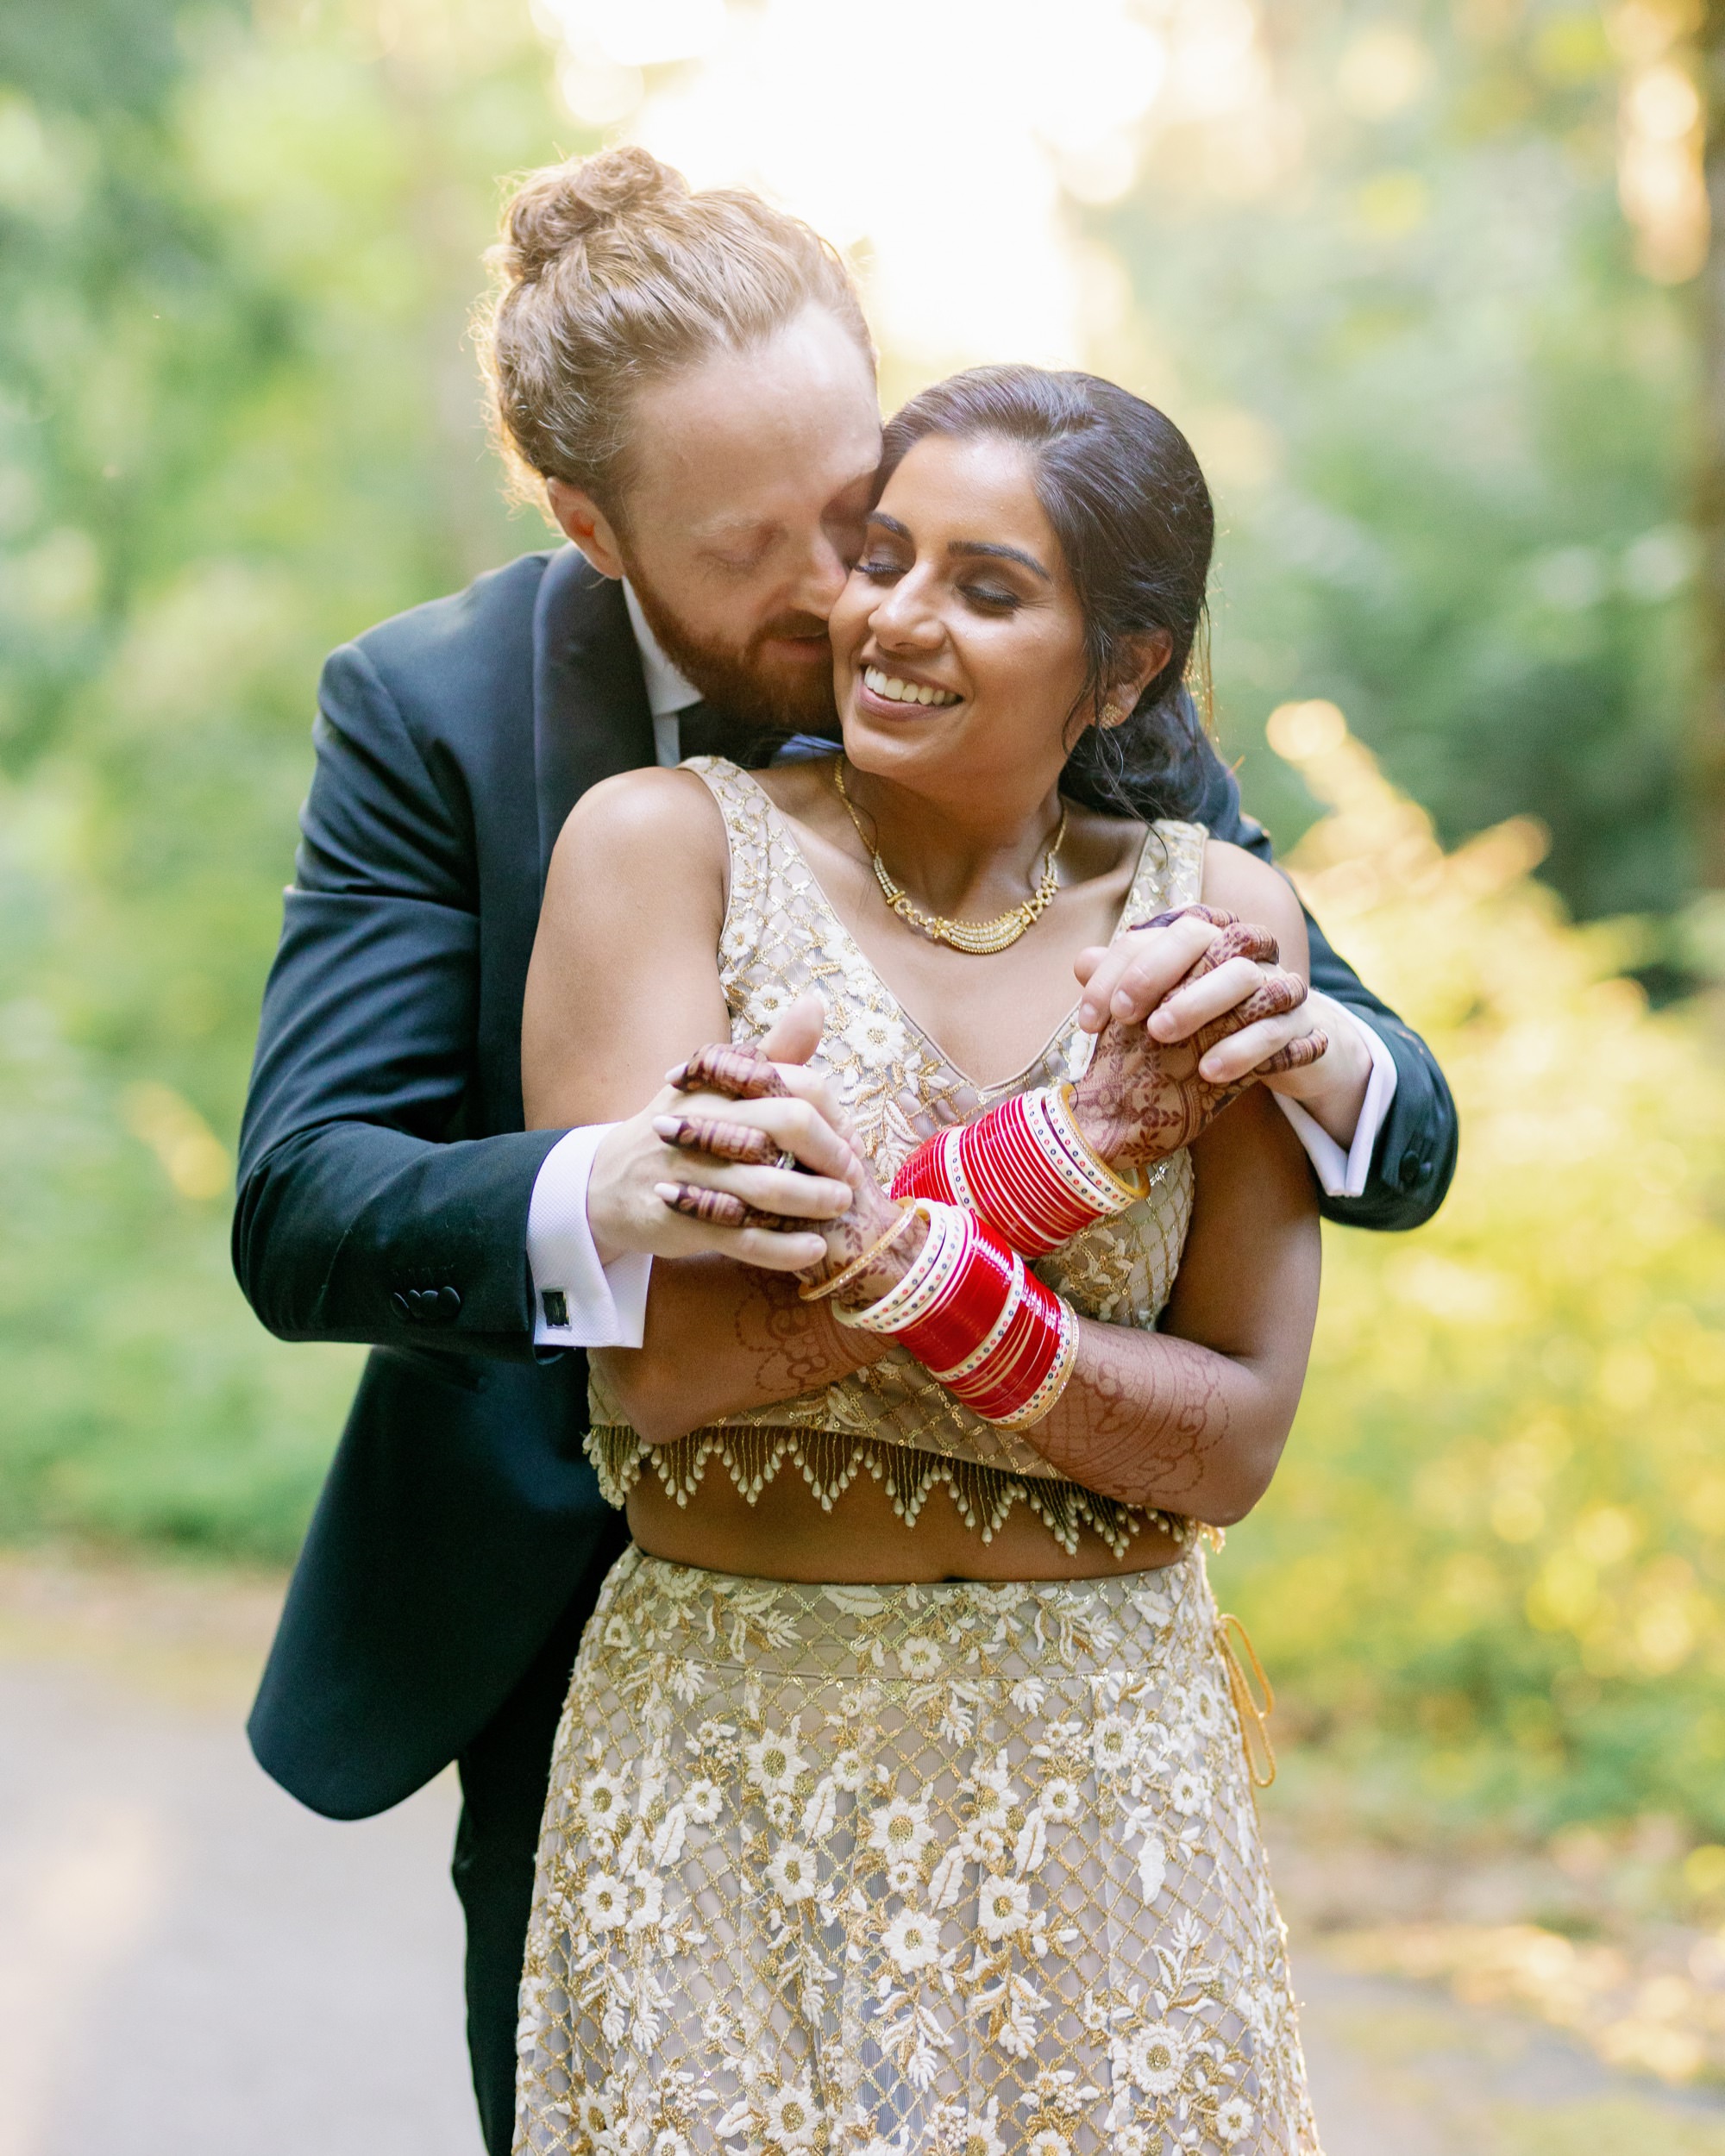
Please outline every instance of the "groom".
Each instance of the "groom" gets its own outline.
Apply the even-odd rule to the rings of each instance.
[[[880,442],[871,346],[840,261],[808,230],[747,193],[694,194],[639,150],[620,150],[530,178],[510,207],[488,359],[503,434],[574,545],[528,555],[450,597],[380,625],[332,655],[321,681],[317,758],[242,1138],[234,1262],[254,1308],[281,1338],[364,1340],[373,1350],[303,1552],[249,1727],[260,1764],[307,1805],[338,1819],[380,1812],[457,1760],[464,1799],[454,1869],[467,1920],[469,2043],[486,2146],[501,2156],[511,2140],[514,2004],[551,1738],[582,1625],[625,1536],[584,1460],[586,1346],[638,1344],[653,1257],[737,1250],[733,1235],[668,1213],[652,1194],[672,1166],[645,1118],[579,1131],[524,1131],[518,1048],[524,986],[549,852],[572,804],[605,775],[711,748],[733,753],[832,727],[825,621],[856,545]],[[1313,972],[1331,1051],[1275,1084],[1323,1183],[1329,1218],[1383,1229],[1414,1226],[1440,1204],[1454,1164],[1455,1112],[1432,1056],[1313,932]],[[1124,938],[1099,977],[1141,1016],[1189,965],[1191,924]],[[1268,837],[1241,815],[1234,780],[1204,745],[1181,812],[1267,856]],[[1282,1044],[1278,1019],[1227,1044],[1249,1067]],[[702,1172],[680,1153],[673,1180]]]

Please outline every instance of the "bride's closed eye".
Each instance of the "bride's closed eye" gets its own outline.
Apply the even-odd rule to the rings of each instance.
[[[1008,613],[1016,611],[1025,603],[1019,594],[1006,589],[970,585],[959,586],[966,599],[983,611],[992,613]]]
[[[1019,593],[1002,588],[968,584],[958,586],[963,597],[979,611],[1001,615],[1017,611],[1025,602]],[[905,573],[905,564],[892,560],[863,558],[855,564],[855,573],[875,583],[887,583]]]

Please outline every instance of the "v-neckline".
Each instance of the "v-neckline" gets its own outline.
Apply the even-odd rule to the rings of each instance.
[[[819,906],[856,962],[864,968],[904,1021],[953,1075],[980,1098],[1008,1094],[1053,1057],[1074,1027],[1082,999],[1077,997],[1037,1054],[1013,1074],[999,1081],[984,1082],[969,1075],[932,1031],[911,1011],[842,919],[802,847],[792,821],[753,773],[734,765],[737,774],[761,797],[768,821],[806,872]],[[1117,937],[1137,898],[1155,827],[1147,824],[1133,872],[1112,932]]]

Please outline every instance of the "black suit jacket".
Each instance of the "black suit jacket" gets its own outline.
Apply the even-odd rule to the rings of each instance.
[[[372,1353],[302,1553],[249,1727],[259,1761],[296,1796],[329,1815],[363,1816],[400,1801],[455,1757],[489,1720],[613,1535],[581,1446],[586,1421],[584,1356],[536,1357],[524,1236],[533,1181],[559,1131],[524,1131],[518,1037],[524,984],[550,851],[568,812],[587,786],[655,760],[650,712],[621,591],[568,549],[533,555],[373,630],[330,656],[320,685],[317,760],[242,1133],[233,1256],[242,1285],[262,1321],[280,1337],[370,1342]],[[1314,934],[1314,980],[1370,1015],[1398,1062],[1398,1094],[1377,1151],[1382,1170],[1361,1200],[1325,1202],[1330,1216],[1373,1226],[1411,1226],[1436,1207],[1454,1162],[1454,1109],[1432,1057]],[[1234,780],[1210,755],[1191,815],[1267,856],[1268,838],[1241,819]]]

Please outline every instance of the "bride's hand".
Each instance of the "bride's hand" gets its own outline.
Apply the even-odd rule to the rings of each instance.
[[[817,1219],[780,1213],[758,1188],[742,1192],[733,1178],[709,1171],[704,1182],[661,1182],[655,1193],[668,1209],[719,1227],[775,1236],[813,1229],[823,1236],[825,1254],[813,1264],[797,1267],[812,1284],[829,1279],[869,1251],[899,1222],[900,1212],[852,1144],[848,1121],[824,1078],[797,1062],[776,1062],[772,1050],[786,1051],[784,1035],[806,1056],[819,1037],[803,1044],[797,1021],[808,1017],[800,1002],[762,1045],[716,1043],[702,1049],[668,1075],[672,1088],[689,1097],[655,1119],[655,1131],[668,1146],[778,1177],[795,1174],[787,1155],[828,1177],[843,1176],[851,1191],[851,1203],[838,1217]],[[912,1222],[876,1262],[847,1282],[839,1299],[857,1307],[878,1298],[900,1277],[925,1232],[920,1222]],[[779,1181],[777,1203],[802,1201],[797,1185]],[[841,1163],[833,1141],[844,1149]]]
[[[608,1131],[596,1151],[587,1192],[588,1219],[601,1263],[631,1250],[668,1258],[715,1253],[770,1270],[798,1272],[825,1261],[825,1224],[852,1208],[852,1149],[836,1102],[819,1075],[799,1067],[819,1043],[824,1013],[818,999],[804,999],[768,1035],[764,1053],[724,1045],[710,1052],[724,1080],[701,1090],[689,1065],[643,1108]]]
[[[1269,1075],[1302,1067],[1322,1056],[1328,1043],[1321,1027],[1310,1023],[1267,1060],[1227,1082],[1212,1083],[1199,1074],[1203,1059],[1218,1043],[1252,1025],[1300,1012],[1308,996],[1305,981],[1279,967],[1276,940],[1268,929],[1205,909],[1192,909],[1208,935],[1206,944],[1172,993],[1226,968],[1256,974],[1240,1000],[1186,1038],[1172,1041],[1157,1040],[1147,1024],[1115,1018],[1102,1031],[1088,1069],[1075,1087],[1074,1111],[1081,1130],[1095,1151],[1117,1169],[1145,1165],[1191,1144],[1239,1093]]]

